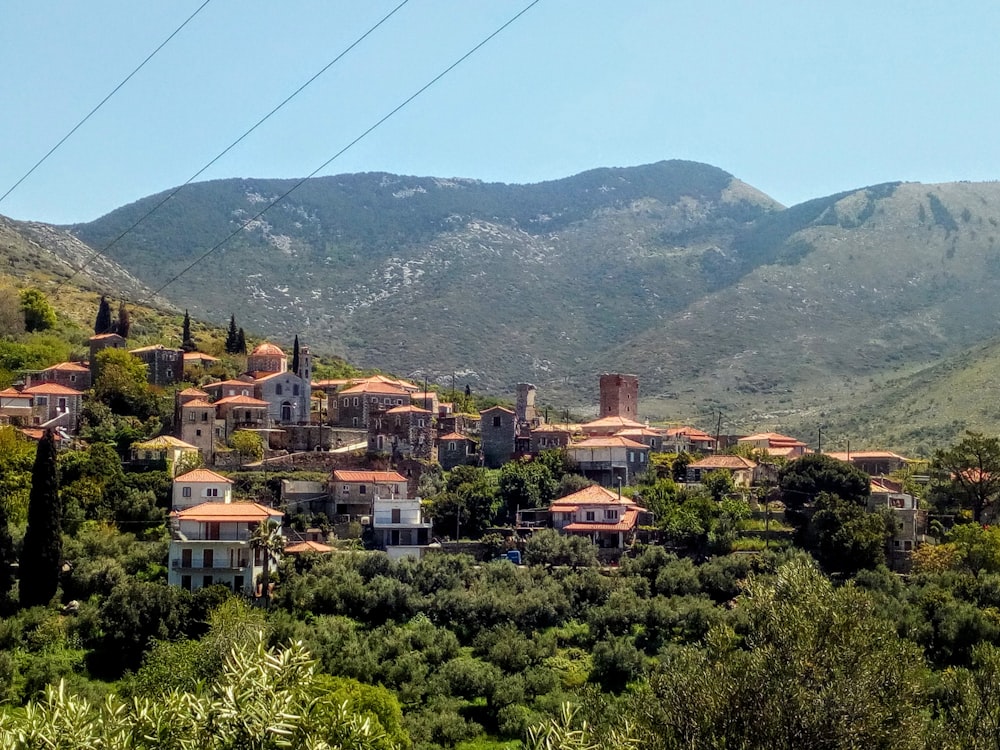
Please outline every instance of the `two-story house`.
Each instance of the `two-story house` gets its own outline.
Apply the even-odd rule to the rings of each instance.
[[[566,447],[566,454],[577,466],[578,473],[609,488],[620,482],[627,485],[633,483],[638,475],[648,469],[649,446],[623,437],[612,437],[589,438]]]
[[[433,445],[432,432],[434,414],[430,411],[411,404],[404,404],[370,416],[368,428],[368,449],[373,452],[387,452],[396,457],[411,457],[426,459],[431,457]]]
[[[342,427],[366,428],[370,426],[372,419],[394,407],[410,404],[410,391],[397,384],[374,379],[370,379],[344,389],[336,395],[338,404],[336,418],[336,424]]]
[[[33,424],[32,396],[22,393],[11,386],[0,391],[0,424],[10,424],[18,426],[27,426]]]
[[[517,424],[516,415],[514,411],[498,405],[481,411],[480,427],[481,449],[485,466],[492,469],[498,468],[513,458],[516,446]]]
[[[149,440],[133,443],[130,448],[131,460],[133,467],[146,465],[150,466],[162,463],[170,475],[176,475],[178,468],[186,466],[198,465],[202,458],[199,448],[169,435],[160,435]]]
[[[749,487],[756,481],[757,463],[749,459],[736,455],[719,455],[715,456],[709,456],[687,464],[685,481],[689,483],[700,483],[705,475],[711,472],[724,470],[729,472],[735,485],[739,487]]]
[[[27,385],[30,386],[45,383],[53,383],[81,391],[87,391],[92,385],[92,379],[90,369],[87,363],[73,362],[62,362],[36,372],[28,373],[27,378]]]
[[[765,432],[742,437],[737,440],[737,445],[747,445],[755,449],[766,451],[770,456],[792,458],[804,455],[808,450],[807,444],[789,436],[771,432]]]
[[[349,516],[353,519],[371,515],[373,499],[377,496],[388,499],[404,497],[408,494],[407,478],[395,471],[370,471],[334,470],[331,477],[330,493],[336,506],[336,514]]]
[[[451,432],[438,436],[438,462],[445,471],[449,471],[456,466],[473,464],[477,463],[478,448],[475,441],[469,437],[456,432]]]
[[[372,522],[376,547],[386,551],[391,559],[398,559],[409,556],[419,558],[430,543],[431,522],[423,517],[420,498],[412,499],[395,497],[387,498],[376,496],[373,503]]]
[[[61,427],[71,432],[76,432],[82,407],[83,392],[54,383],[43,383],[25,388],[20,393],[28,395],[32,398],[32,425],[39,427]]]
[[[587,536],[596,546],[623,548],[633,540],[641,522],[648,515],[647,511],[632,500],[617,493],[595,485],[556,500],[549,508],[552,526],[561,533]]]
[[[169,561],[168,584],[192,590],[217,584],[225,585],[235,592],[249,592],[254,590],[257,580],[263,573],[265,552],[252,546],[251,539],[256,529],[262,524],[274,523],[280,528],[283,515],[281,511],[256,503],[236,503],[211,501],[178,510],[171,513],[172,535],[168,555]]]
[[[150,384],[160,386],[166,386],[181,382],[184,374],[184,352],[180,349],[170,349],[160,344],[130,350],[131,354],[141,360],[146,366],[147,379]]]

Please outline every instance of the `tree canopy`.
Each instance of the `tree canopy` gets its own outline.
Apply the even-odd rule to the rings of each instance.
[[[864,504],[870,494],[870,477],[864,472],[848,463],[824,454],[815,453],[802,456],[786,465],[779,473],[779,485],[784,503],[792,508],[814,501],[821,493],[829,493],[851,502]]]
[[[1000,492],[1000,439],[972,431],[966,431],[964,439],[949,448],[936,450],[931,466],[937,475],[937,491],[955,502],[958,506],[971,512],[974,522],[982,522],[984,516],[992,512]]]

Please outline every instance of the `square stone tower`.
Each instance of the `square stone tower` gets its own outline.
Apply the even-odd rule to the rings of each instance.
[[[610,417],[619,417],[637,421],[638,383],[638,377],[635,375],[615,373],[605,373],[600,376],[600,413],[599,418]]]

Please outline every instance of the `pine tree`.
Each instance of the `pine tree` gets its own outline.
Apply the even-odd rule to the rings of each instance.
[[[293,347],[292,368],[292,372],[297,375],[300,375],[299,371],[300,361],[300,352],[298,335],[296,335],[294,339]]]
[[[94,328],[95,336],[112,332],[112,318],[110,304],[106,296],[102,295],[99,306],[99,310],[96,319]]]
[[[238,353],[239,340],[239,336],[235,321],[234,315],[231,315],[229,326],[225,343],[225,351],[229,354],[234,354]]]
[[[32,483],[29,498],[27,526],[19,565],[20,575],[19,599],[22,607],[45,605],[52,599],[57,590],[62,555],[61,520],[62,512],[58,489],[55,436],[49,428],[38,444],[32,475]]]
[[[247,346],[245,334],[243,329],[239,328],[238,332],[237,343],[237,349],[236,353],[244,355],[248,354],[247,353]]]
[[[183,322],[182,335],[182,349],[187,352],[194,351],[197,347],[191,333],[191,323],[189,314],[186,309]]]
[[[129,333],[131,321],[130,320],[130,314],[127,309],[124,301],[121,301],[118,310],[118,318],[116,328],[117,333],[124,338],[127,338]]]

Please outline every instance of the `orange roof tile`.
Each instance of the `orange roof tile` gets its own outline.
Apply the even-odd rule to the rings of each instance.
[[[208,469],[195,469],[173,479],[175,483],[224,483],[233,484],[233,481]]]
[[[366,471],[344,470],[334,470],[333,475],[334,481],[344,482],[385,483],[406,483],[408,479],[397,472],[393,471]]]
[[[609,503],[629,507],[638,507],[636,503],[630,498],[623,496],[619,499],[618,493],[597,485],[591,485],[571,494],[558,499],[549,507],[554,510],[558,508],[561,512],[563,506],[608,505]]]
[[[277,346],[269,342],[263,342],[253,349],[250,356],[277,356],[284,357],[285,355],[284,351]]]
[[[611,428],[616,426],[620,428],[633,427],[647,427],[644,423],[617,416],[610,416],[597,419],[583,424],[581,427],[585,432],[588,428]]]
[[[52,395],[75,396],[82,396],[83,392],[68,387],[53,383],[45,383],[34,386],[24,388],[22,392],[32,395]]]
[[[178,395],[183,396],[198,396],[207,397],[209,394],[203,390],[194,387],[190,387],[182,390],[178,392]]]
[[[753,461],[737,455],[719,455],[704,458],[690,463],[688,467],[707,469],[748,470],[756,468],[757,464]]]
[[[611,436],[609,437],[595,437],[586,439],[568,446],[569,449],[578,448],[598,448],[619,447],[648,450],[649,446],[620,436]]]
[[[18,398],[27,400],[31,400],[31,395],[22,393],[11,387],[0,390],[0,395],[4,398]]]
[[[402,396],[409,396],[409,391],[398,385],[382,382],[366,381],[343,390],[337,395],[351,395],[372,394]]]
[[[441,441],[452,440],[450,441],[465,440],[470,440],[470,438],[466,436],[456,432],[452,432],[440,436],[439,439]]]
[[[250,396],[239,395],[235,395],[219,399],[212,404],[217,405],[233,405],[251,407],[267,407],[271,405],[267,402]]]
[[[246,387],[252,389],[254,383],[236,379],[231,379],[223,381],[218,381],[202,385],[202,389],[208,391],[228,386],[237,387]]]
[[[193,399],[189,401],[182,404],[181,407],[182,409],[189,408],[201,408],[210,407],[214,408],[214,404],[203,399]]]
[[[515,412],[508,408],[498,405],[485,409],[481,410],[479,414],[484,414],[489,412],[498,410],[510,414],[514,414]],[[452,405],[442,403],[441,406]]]
[[[412,404],[410,405],[402,405],[394,407],[386,411],[386,414],[400,414],[405,413],[428,414],[432,414],[432,412]]]
[[[619,436],[628,437],[632,436],[649,437],[660,437],[662,432],[648,427],[642,426],[644,427],[634,427],[622,429],[615,433],[615,436]]]
[[[89,367],[78,362],[62,362],[43,369],[42,372],[56,371],[77,372],[89,372]]]
[[[197,360],[214,361],[218,361],[219,358],[206,354],[202,352],[194,351],[196,352],[185,352],[183,356],[185,360]]]
[[[283,515],[282,511],[257,503],[246,503],[242,502],[234,503],[209,502],[171,513],[180,520],[214,522],[262,522],[273,517],[279,517]]]
[[[766,439],[771,447],[803,447],[808,445],[792,437],[772,432],[758,433],[741,438],[736,442],[758,442]]]
[[[826,455],[844,461],[849,461],[853,459],[857,459],[861,460],[868,459],[889,459],[903,461],[909,460],[904,457],[889,451],[851,451],[850,453],[844,452],[826,452]]]
[[[631,531],[637,526],[639,513],[637,509],[630,508],[623,513],[621,519],[616,523],[574,522],[562,527],[562,531],[573,533],[614,532]]]

